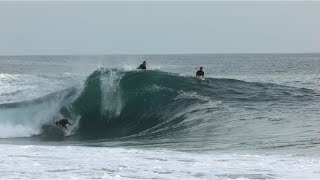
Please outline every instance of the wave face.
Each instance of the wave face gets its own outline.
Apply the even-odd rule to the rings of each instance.
[[[247,133],[249,126],[259,130],[251,131],[253,137],[260,134],[255,132],[267,127],[264,123],[253,121],[245,126],[244,122],[255,118],[257,112],[269,111],[271,106],[275,108],[294,105],[296,102],[310,104],[320,96],[312,90],[264,83],[248,82],[231,79],[220,79],[208,78],[204,80],[198,80],[193,77],[185,77],[160,71],[125,71],[114,69],[100,69],[93,72],[85,81],[83,87],[66,89],[32,101],[4,104],[0,105],[0,114],[2,118],[0,125],[2,133],[0,138],[19,137],[27,137],[35,135],[51,139],[64,138],[61,129],[55,127],[53,122],[61,118],[69,118],[75,126],[73,138],[79,140],[89,140],[123,138],[140,138],[144,139],[165,138],[180,139],[189,138],[195,141],[200,138],[199,142],[204,142],[204,138],[211,138],[210,142],[215,143],[219,141],[224,142],[228,136],[236,142],[237,137]],[[279,121],[273,118],[269,121]]]
[[[259,107],[263,108],[265,104],[271,104],[275,105],[288,104],[298,102],[308,102],[314,99],[315,94],[312,90],[289,87],[272,84],[254,83],[247,82],[231,79],[217,79],[209,78],[203,81],[198,80],[192,77],[184,77],[160,71],[136,71],[126,72],[118,70],[101,69],[92,73],[87,79],[84,87],[81,93],[71,105],[67,109],[68,114],[76,114],[81,117],[78,123],[78,129],[76,135],[81,138],[90,139],[132,137],[154,138],[155,137],[190,136],[194,137],[207,136],[208,134],[198,132],[211,131],[217,128],[230,119],[231,114],[237,115],[234,109],[245,107]]]
[[[106,137],[111,138],[135,135],[151,129],[153,131],[164,123],[170,123],[177,124],[184,119],[180,117],[171,118],[183,111],[188,107],[193,105],[194,103],[201,102],[201,96],[194,98],[183,98],[179,99],[179,94],[181,97],[185,89],[190,89],[191,84],[196,82],[191,79],[168,74],[163,72],[152,71],[132,72],[123,72],[115,70],[100,70],[95,72],[87,79],[85,88],[80,96],[72,105],[74,111],[80,114],[81,118],[79,125],[79,132],[82,137],[97,138]]]

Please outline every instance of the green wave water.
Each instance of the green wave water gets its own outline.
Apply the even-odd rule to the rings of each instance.
[[[229,129],[221,134],[217,131],[222,127],[227,128],[232,123],[233,128],[242,125],[246,109],[253,111],[262,108],[268,108],[271,103],[274,107],[286,105],[288,106],[293,105],[298,101],[302,104],[317,101],[319,94],[309,89],[284,86],[272,84],[249,82],[231,79],[220,79],[208,78],[203,81],[190,77],[186,77],[160,71],[124,71],[113,69],[100,69],[93,72],[86,80],[84,86],[77,95],[69,96],[63,101],[68,102],[63,105],[60,111],[63,116],[69,118],[77,126],[74,130],[73,138],[79,140],[109,140],[122,138],[129,139],[142,139],[189,138],[196,141],[199,138],[208,137],[212,139],[216,138],[218,139],[228,134]],[[51,129],[46,127],[42,134],[49,136],[62,136]],[[239,128],[237,133],[240,135],[246,134],[245,130]],[[235,137],[232,141],[236,141]],[[73,117],[80,117],[79,119]]]

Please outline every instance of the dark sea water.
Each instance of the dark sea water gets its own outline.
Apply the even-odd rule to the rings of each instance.
[[[1,178],[127,178],[139,179],[143,178],[178,179],[254,179],[303,178],[320,178],[320,110],[320,54],[210,54],[206,55],[110,55],[80,56],[0,56],[0,144]],[[68,137],[63,130],[55,126],[54,122],[62,118],[68,118],[74,126]],[[200,66],[204,66],[205,80],[199,80],[194,77]],[[135,70],[143,60],[147,60],[147,71]]]

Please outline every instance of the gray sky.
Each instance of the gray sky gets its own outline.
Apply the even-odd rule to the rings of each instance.
[[[0,55],[19,55],[40,54],[44,55],[67,54],[169,54],[192,53],[239,53],[306,52],[320,52],[320,2],[0,2]]]

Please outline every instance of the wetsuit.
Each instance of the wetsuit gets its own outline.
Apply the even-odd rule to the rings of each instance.
[[[61,119],[61,120],[56,122],[56,125],[63,127],[66,129],[68,128],[66,126],[67,124],[72,125],[67,119]]]
[[[146,69],[146,66],[143,64],[142,64],[137,68],[140,69]]]
[[[204,77],[204,72],[202,70],[199,70],[196,72],[196,76],[200,76]]]

